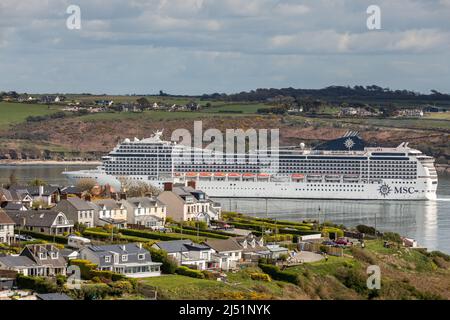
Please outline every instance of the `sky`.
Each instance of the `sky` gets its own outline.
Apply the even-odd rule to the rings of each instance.
[[[426,93],[433,89],[450,94],[450,0],[313,0],[309,1],[291,0],[16,0],[0,0],[0,91],[14,90],[31,93],[64,93],[155,94],[160,90],[172,94],[234,93],[259,88],[320,88],[332,85],[377,85],[394,89],[406,89]],[[66,21],[70,15],[66,11],[71,4],[79,6],[81,14],[81,29],[68,29]],[[369,5],[377,5],[380,9],[381,29],[369,30],[367,24]]]

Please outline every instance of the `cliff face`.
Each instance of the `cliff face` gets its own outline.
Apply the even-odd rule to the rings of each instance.
[[[114,120],[108,119],[102,120],[88,121],[80,117],[50,120],[34,123],[25,123],[14,126],[8,131],[0,132],[0,159],[38,159],[95,160],[111,150],[121,139],[137,137],[141,138],[150,136],[154,131],[164,129],[164,139],[170,139],[171,133],[176,129],[184,128],[192,132],[194,119],[162,120],[147,118],[139,118]],[[312,119],[294,120],[288,117],[270,116],[261,117],[256,115],[245,117],[211,117],[202,119],[203,132],[210,128],[215,128],[224,133],[226,129],[261,129],[280,128],[280,145],[297,145],[303,141],[307,145],[313,145],[325,140],[337,138],[349,130],[359,131],[363,138],[372,145],[394,146],[404,141],[409,141],[410,145],[436,157],[439,163],[447,164],[450,152],[449,133],[411,129],[383,128],[356,124],[342,123],[337,123],[330,120],[316,120]]]

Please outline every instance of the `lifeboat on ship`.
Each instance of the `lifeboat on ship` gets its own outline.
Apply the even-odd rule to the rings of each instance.
[[[344,175],[343,177],[343,181],[346,182],[359,182],[360,176],[358,175]]]
[[[303,180],[304,180],[304,177],[306,177],[302,174],[292,174],[291,176],[292,180],[296,181]]]
[[[308,174],[307,177],[307,181],[310,182],[321,182],[322,180],[322,175],[320,174]]]
[[[212,175],[212,173],[206,172],[200,172],[199,175],[201,177],[211,177]]]
[[[214,176],[217,177],[224,177],[227,175],[225,173],[221,172],[218,172],[214,173]]]
[[[242,174],[236,173],[231,172],[233,173],[228,173],[228,178],[231,179],[238,179],[242,176],[240,175]]]
[[[269,179],[271,175],[267,173],[261,173],[257,175],[258,179]]]
[[[195,177],[199,176],[198,175],[198,173],[194,172],[187,172],[185,175],[185,176],[190,178]]]
[[[341,180],[341,176],[339,175],[326,175],[325,177],[325,181],[330,182],[337,182]]]

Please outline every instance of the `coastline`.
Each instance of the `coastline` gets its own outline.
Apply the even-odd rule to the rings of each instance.
[[[48,160],[0,160],[0,165],[20,166],[41,165],[62,165],[60,166],[69,165],[101,165],[101,161],[68,161]]]

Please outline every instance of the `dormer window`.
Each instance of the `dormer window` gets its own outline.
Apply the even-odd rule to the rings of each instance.
[[[44,252],[40,252],[39,255],[39,259],[43,260],[47,259],[47,254]]]
[[[111,256],[105,256],[105,261],[106,263],[110,263],[111,261]]]
[[[138,260],[144,260],[145,258],[145,254],[138,254]]]
[[[58,259],[58,252],[51,252],[51,259]]]
[[[128,255],[122,255],[122,261],[124,262],[128,261]]]

